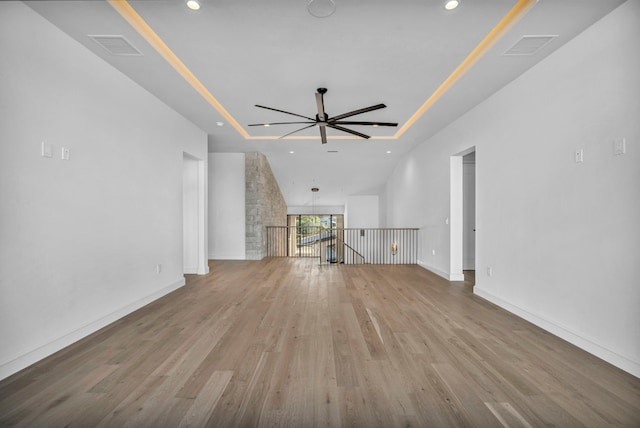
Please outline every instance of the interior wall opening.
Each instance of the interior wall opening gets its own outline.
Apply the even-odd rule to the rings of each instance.
[[[449,281],[465,281],[465,275],[474,282],[475,260],[475,153],[475,146],[451,156],[450,163],[450,255]]]
[[[476,172],[475,168],[476,160],[476,152],[474,151],[463,156],[463,219],[462,224],[463,230],[462,234],[463,238],[463,273],[465,277],[465,281],[475,284],[475,275],[476,265],[475,261],[476,243],[476,239],[475,235],[476,231]]]

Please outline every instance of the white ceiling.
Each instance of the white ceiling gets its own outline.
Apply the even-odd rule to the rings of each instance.
[[[275,138],[301,126],[247,127],[251,123],[297,120],[293,116],[254,107],[259,104],[311,117],[317,112],[314,96],[317,87],[329,88],[324,100],[327,113],[332,116],[379,103],[387,104],[387,108],[349,118],[353,120],[370,120],[406,123],[512,9],[531,0],[463,0],[455,11],[445,12],[442,0],[375,0],[359,1],[335,0],[337,10],[327,18],[314,18],[307,10],[308,0],[201,0],[202,7],[198,12],[187,9],[184,0],[131,0],[123,6],[133,6],[128,16],[139,20],[134,25],[158,36],[155,47],[115,9],[124,2],[84,1],[25,1],[41,15],[166,103],[209,134],[209,152],[237,152],[260,151],[267,156],[288,206],[311,206],[311,187],[320,187],[314,203],[319,206],[343,205],[345,196],[375,194],[386,180],[400,157],[511,81],[624,1],[620,0],[541,0],[533,5],[473,65],[410,125],[403,128],[352,127],[372,137],[369,141],[328,129],[329,144],[321,144],[317,126],[284,139]],[[123,35],[143,56],[114,56],[91,39],[89,35]],[[532,56],[506,56],[502,54],[525,35],[558,36]],[[182,75],[157,50],[163,43],[182,70]],[[191,72],[191,83],[183,77]],[[198,92],[192,85],[202,84]]]

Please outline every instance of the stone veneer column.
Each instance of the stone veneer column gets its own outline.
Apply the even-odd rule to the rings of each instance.
[[[276,180],[273,174],[267,159],[263,154],[256,152],[245,154],[245,203],[246,233],[245,252],[247,260],[260,260],[266,256],[266,226],[286,226],[287,214],[287,207]]]

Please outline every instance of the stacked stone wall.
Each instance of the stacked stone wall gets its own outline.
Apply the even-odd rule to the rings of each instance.
[[[263,154],[255,152],[245,154],[245,181],[246,185],[245,194],[246,241],[245,245],[246,259],[251,260],[260,260],[266,256],[266,226],[286,226],[287,212],[287,207],[277,182],[273,174],[267,159]]]

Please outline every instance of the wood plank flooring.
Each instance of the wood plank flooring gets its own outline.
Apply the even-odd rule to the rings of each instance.
[[[186,286],[0,383],[0,426],[39,427],[342,427],[579,427],[640,426],[640,380],[590,355],[473,295],[470,282],[450,283],[418,266],[319,266],[316,260],[274,258],[261,261],[212,261],[210,276],[189,276]]]

